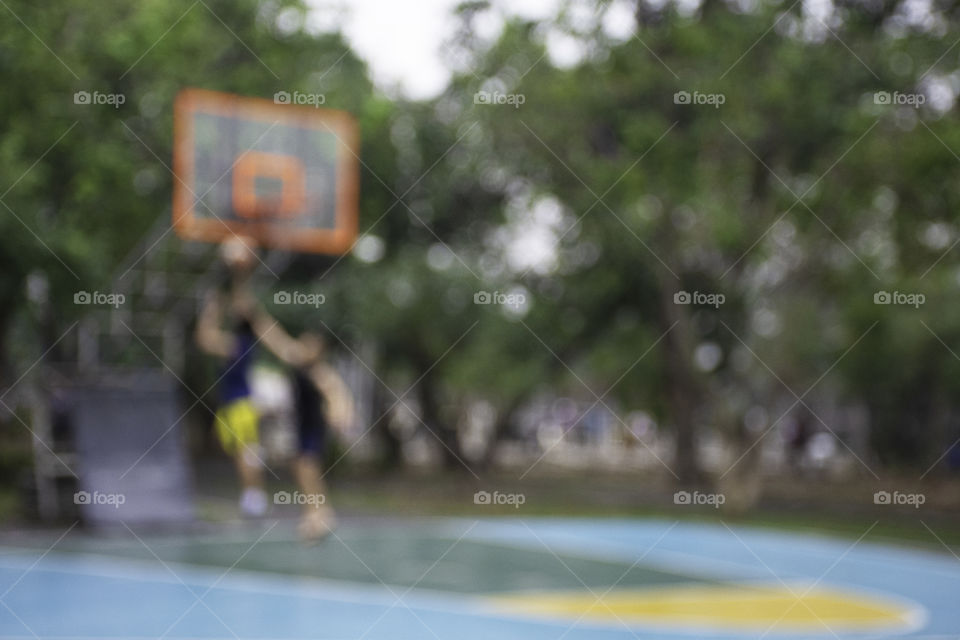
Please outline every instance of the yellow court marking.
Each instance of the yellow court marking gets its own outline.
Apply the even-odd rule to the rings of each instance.
[[[605,595],[602,589],[595,589],[596,596],[588,592],[544,592],[520,593],[493,597],[488,600],[500,611],[530,615],[600,622],[621,622],[671,627],[704,627],[732,630],[799,632],[864,631],[895,630],[913,626],[917,612],[903,604],[870,595],[817,587],[806,593],[808,587],[799,585],[788,588],[778,585],[713,585],[707,586],[681,586],[641,589],[616,589]]]

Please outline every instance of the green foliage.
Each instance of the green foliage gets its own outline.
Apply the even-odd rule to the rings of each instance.
[[[748,13],[711,0],[692,15],[640,4],[635,35],[619,41],[586,24],[573,33],[585,53],[579,64],[553,65],[544,40],[566,22],[509,21],[495,43],[484,42],[472,26],[488,3],[463,3],[453,51],[469,64],[436,99],[419,103],[389,100],[373,90],[364,65],[339,35],[314,35],[294,26],[306,10],[300,2],[211,1],[190,7],[150,0],[134,4],[61,2],[54,8],[9,2],[10,25],[0,36],[5,85],[0,106],[6,129],[0,147],[8,211],[0,211],[0,331],[28,311],[22,298],[24,278],[34,270],[49,275],[58,325],[73,321],[72,291],[98,288],[156,219],[169,216],[172,100],[187,85],[267,97],[278,90],[323,91],[328,105],[356,113],[362,128],[361,229],[383,254],[296,263],[279,288],[298,285],[325,293],[328,302],[320,309],[273,309],[290,327],[324,329],[350,347],[372,345],[378,375],[402,387],[424,376],[421,387],[440,399],[438,421],[451,425],[469,398],[491,400],[502,417],[538,393],[565,393],[590,401],[603,392],[621,410],[650,409],[668,429],[698,424],[733,432],[749,405],[778,406],[815,385],[821,402],[867,407],[877,450],[884,460],[931,461],[954,439],[944,424],[954,413],[960,377],[960,317],[953,304],[960,258],[951,245],[958,236],[960,130],[955,109],[876,104],[876,91],[915,93],[956,71],[957,57],[939,31],[890,26],[897,5],[844,5],[826,30],[797,6],[760,3]],[[549,234],[550,258],[537,262],[522,241],[532,223]],[[680,290],[724,294],[726,302],[718,307],[673,305]],[[924,293],[921,307],[874,305],[875,291]],[[119,108],[73,104],[79,90],[124,94]],[[481,291],[524,295],[519,307],[474,304]],[[717,345],[722,355],[709,372],[698,369],[695,349]],[[476,103],[478,91],[524,96],[522,105]],[[723,96],[723,104],[677,104],[676,93]]]

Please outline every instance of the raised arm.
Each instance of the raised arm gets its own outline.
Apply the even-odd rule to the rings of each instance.
[[[234,349],[234,338],[230,333],[223,331],[221,327],[222,315],[222,303],[217,293],[211,293],[207,298],[199,315],[195,333],[195,340],[200,349],[209,354],[223,358],[229,358]]]
[[[319,356],[303,342],[289,335],[278,322],[261,307],[256,305],[251,314],[251,324],[254,332],[264,346],[284,363],[294,367],[304,367]]]

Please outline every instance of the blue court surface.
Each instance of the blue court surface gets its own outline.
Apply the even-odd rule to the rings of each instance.
[[[378,519],[352,518],[319,546],[303,546],[296,539],[292,520],[264,521],[186,535],[154,535],[134,527],[99,536],[73,528],[69,533],[8,537],[0,549],[0,636],[7,638],[273,638],[386,639],[428,638],[463,640],[501,638],[572,640],[591,638],[960,638],[960,560],[950,555],[861,541],[733,526],[657,520],[515,519],[474,520],[442,518]]]

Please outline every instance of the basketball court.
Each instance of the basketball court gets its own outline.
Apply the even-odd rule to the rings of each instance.
[[[134,528],[116,530],[106,539],[75,528],[61,538],[53,533],[3,538],[0,554],[0,636],[11,638],[449,638],[868,638],[883,637],[954,638],[960,625],[960,561],[948,555],[865,542],[716,524],[679,523],[663,520],[380,518],[353,517],[318,547],[299,544],[292,519],[231,524],[189,534],[148,535]]]

